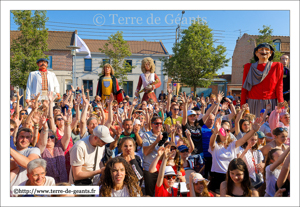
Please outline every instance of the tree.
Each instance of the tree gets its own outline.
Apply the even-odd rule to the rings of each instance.
[[[47,42],[48,36],[48,32],[45,26],[45,24],[48,19],[46,16],[46,11],[35,11],[33,16],[31,10],[16,10],[12,12],[14,20],[18,27],[18,31],[21,31],[18,37],[12,41],[11,48],[10,67],[11,83],[13,86],[17,86],[24,89],[26,88],[27,80],[30,72],[37,70],[36,60],[40,58],[47,58],[49,57],[43,53],[48,51],[48,46]]]
[[[258,45],[262,43],[268,43],[273,46],[273,47],[275,51],[273,62],[280,62],[280,58],[282,55],[283,54],[279,51],[276,51],[276,48],[274,43],[272,39],[273,29],[270,28],[270,26],[267,26],[263,25],[263,29],[258,29],[260,34],[258,38],[254,41],[256,41],[256,45]],[[252,57],[253,58],[249,61],[252,63],[255,63],[254,57]]]
[[[198,21],[193,21],[189,28],[183,31],[182,40],[178,43],[176,43],[172,49],[174,54],[169,58],[163,58],[162,61],[164,61],[164,70],[165,75],[171,76],[175,82],[180,82],[193,87],[193,91],[196,91],[196,87],[207,87],[210,85],[214,75],[216,74],[216,71],[227,65],[230,59],[226,59],[226,49],[223,45],[214,46],[213,36],[212,29],[208,27],[207,23],[200,20]]]
[[[111,64],[113,68],[115,73],[114,74],[116,78],[120,81],[120,85],[126,84],[127,77],[127,73],[131,71],[135,66],[131,66],[125,59],[125,57],[127,57],[131,56],[131,52],[129,46],[125,40],[123,38],[123,32],[118,31],[116,34],[112,34],[108,39],[108,42],[102,47],[104,48],[99,48],[100,52],[104,53],[112,60]],[[100,67],[102,68],[104,63],[100,63]],[[100,76],[102,75],[101,73]]]

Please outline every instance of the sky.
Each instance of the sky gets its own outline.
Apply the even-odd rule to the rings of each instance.
[[[193,19],[199,18],[206,23],[213,30],[215,45],[221,44],[227,48],[227,58],[232,58],[237,38],[245,33],[252,35],[259,35],[258,30],[263,28],[263,25],[270,26],[273,30],[273,35],[278,36],[290,36],[290,11],[286,10],[270,10],[266,11],[262,10],[258,11],[244,10],[186,10],[182,16],[182,10],[101,10],[49,10],[47,13],[48,21],[45,26],[52,31],[71,31],[78,30],[78,35],[83,39],[108,39],[109,36],[119,31],[123,31],[124,40],[138,40],[157,41],[161,40],[165,46],[169,54],[172,54],[172,49],[175,39],[176,28],[180,23],[182,17],[181,28],[181,30],[187,29]],[[231,74],[231,59],[227,66],[217,71],[218,74],[224,73]],[[10,20],[11,30],[18,30],[14,22],[12,13]]]

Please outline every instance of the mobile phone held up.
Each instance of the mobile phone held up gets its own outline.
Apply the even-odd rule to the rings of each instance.
[[[163,145],[168,139],[168,133],[167,132],[163,132],[163,136],[162,140],[159,141],[158,145],[159,147]]]

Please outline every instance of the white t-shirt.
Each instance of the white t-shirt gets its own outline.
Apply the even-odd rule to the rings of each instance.
[[[111,197],[130,197],[129,191],[126,185],[124,185],[122,189],[117,191],[113,189],[112,190]],[[99,195],[95,197],[101,197],[100,194],[101,185],[99,188]],[[137,193],[137,197],[140,197],[139,193],[138,195]]]
[[[243,159],[245,163],[247,166],[249,172],[249,176],[255,181],[256,181],[255,168],[252,158],[253,157],[254,157],[255,163],[256,164],[257,164],[261,163],[264,158],[262,152],[259,150],[254,150],[253,152],[253,156],[250,150],[248,150]],[[240,153],[243,153],[245,149],[244,150],[241,146],[240,148]],[[261,176],[263,175],[260,172]]]
[[[237,157],[237,153],[238,151],[235,147],[235,145],[236,141],[234,141],[230,143],[226,149],[222,146],[218,145],[216,141],[215,146],[213,152],[210,146],[209,145],[208,153],[209,151],[212,155],[212,164],[211,171],[214,172],[226,174],[227,172],[230,161]]]
[[[27,169],[20,166],[19,167],[19,172],[17,176],[13,179],[11,183],[11,187],[13,186],[17,186],[21,183],[28,179],[27,174]],[[37,154],[40,158],[40,149],[36,147],[32,147],[19,151],[15,150],[19,153],[27,157],[31,154]]]
[[[275,186],[278,178],[281,171],[281,169],[276,169],[273,171],[270,170],[270,166],[272,165],[268,165],[266,168],[266,188],[265,193],[266,191],[265,197],[274,197],[274,196],[276,192]]]
[[[73,166],[82,166],[82,171],[89,172],[93,171],[94,170],[94,166],[96,153],[96,147],[95,147],[91,145],[89,140],[89,136],[88,136],[84,138],[76,142],[76,143],[70,150],[70,165]],[[96,161],[96,166],[95,170],[101,169],[100,168],[100,163],[102,158],[103,158],[105,151],[105,146],[99,147],[98,145],[98,153]],[[75,183],[73,181],[72,170],[70,170],[69,177],[69,183],[71,184]],[[96,186],[99,180],[99,175],[95,175],[93,182]]]

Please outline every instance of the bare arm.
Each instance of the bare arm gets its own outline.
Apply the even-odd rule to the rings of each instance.
[[[122,127],[119,126],[116,132],[115,139],[111,144],[110,142],[110,150],[112,150],[116,148],[121,134],[122,134]]]
[[[287,179],[290,171],[290,154],[288,154],[287,158],[285,160],[283,165],[279,176],[277,180],[277,187],[280,188],[283,186]]]
[[[183,114],[182,125],[185,126],[187,122],[187,99],[186,94],[184,91],[183,96],[181,96],[181,99],[183,103]]]
[[[33,114],[37,111],[38,107],[38,99],[40,95],[41,94],[37,94],[37,96],[35,98],[35,102],[32,106],[32,110],[28,116],[25,122],[25,127],[29,128],[31,119],[32,119]]]
[[[103,168],[93,171],[82,171],[82,166],[72,166],[72,169],[74,180],[80,180],[93,177],[94,176],[98,174],[99,174],[103,173],[105,168]]]
[[[164,174],[168,158],[170,155],[170,145],[166,147],[165,152],[165,156],[163,158],[162,163],[160,167],[159,172],[157,179],[156,185],[158,186],[156,187],[160,187],[163,184]]]
[[[167,100],[167,112],[171,111],[170,110],[171,104],[171,100],[173,91],[171,87],[169,85],[167,91],[168,91]]]
[[[231,112],[228,116],[228,120],[229,118],[230,120],[236,115],[236,111],[234,106],[231,100],[227,98],[225,98],[229,103],[230,104],[230,108]]]
[[[218,133],[221,127],[221,120],[219,117],[215,122],[215,126],[213,134],[211,135],[209,145],[212,151],[214,150],[216,140],[217,136]]]
[[[64,148],[64,150],[66,150],[69,144],[71,135],[71,126],[70,126],[72,119],[72,115],[71,108],[69,108],[67,113],[65,108],[65,116],[62,116],[62,119],[63,117],[65,123],[64,128],[64,134],[61,140],[62,145]]]
[[[270,171],[274,171],[283,161],[284,163],[285,158],[286,158],[290,151],[290,147],[287,147],[289,148],[285,150],[274,163],[272,163],[270,167]]]
[[[21,167],[26,168],[27,168],[28,163],[32,160],[40,158],[39,157],[39,155],[35,154],[31,154],[27,157],[21,154],[14,150],[15,149],[10,148],[10,155],[13,157],[14,161],[18,163]]]
[[[152,162],[149,168],[149,172],[152,173],[157,172],[157,167],[156,169],[157,164],[160,159],[160,158],[162,155],[164,151],[164,147],[162,146],[158,149],[158,153],[154,160]]]
[[[48,92],[49,106],[49,126],[50,124],[49,128],[54,132],[56,132],[56,126],[54,122],[53,111],[53,100],[54,102],[53,92],[51,91],[52,92]]]
[[[106,125],[109,129],[112,122],[113,117],[112,102],[114,98],[113,94],[111,92],[109,100],[107,101],[108,107],[108,118],[105,124],[105,127]]]
[[[244,104],[241,109],[239,113],[238,113],[236,118],[235,121],[235,136],[237,136],[240,132],[239,122],[241,119],[242,115],[246,109],[246,108],[248,105],[249,104]]]
[[[139,134],[140,127],[137,123],[133,128],[133,131],[135,135],[136,139],[136,143],[138,146],[142,146],[143,142],[143,141]]]
[[[188,139],[190,145],[189,152],[190,153],[192,153],[194,150],[195,149],[194,144],[191,137],[191,132],[188,130],[187,129],[185,133]]]
[[[46,119],[46,117],[44,116],[40,119],[42,119],[43,126],[42,133],[41,131],[40,137],[36,146],[36,148],[37,146],[40,150],[41,155],[44,151],[45,150],[48,138],[48,129],[49,131],[48,125]]]
[[[87,116],[87,112],[89,104],[88,100],[86,98],[84,93],[82,93],[82,97],[84,105],[82,110],[80,122],[79,127],[80,125],[80,137],[81,137],[86,133],[87,129],[86,126],[87,128],[87,122],[86,118]]]

